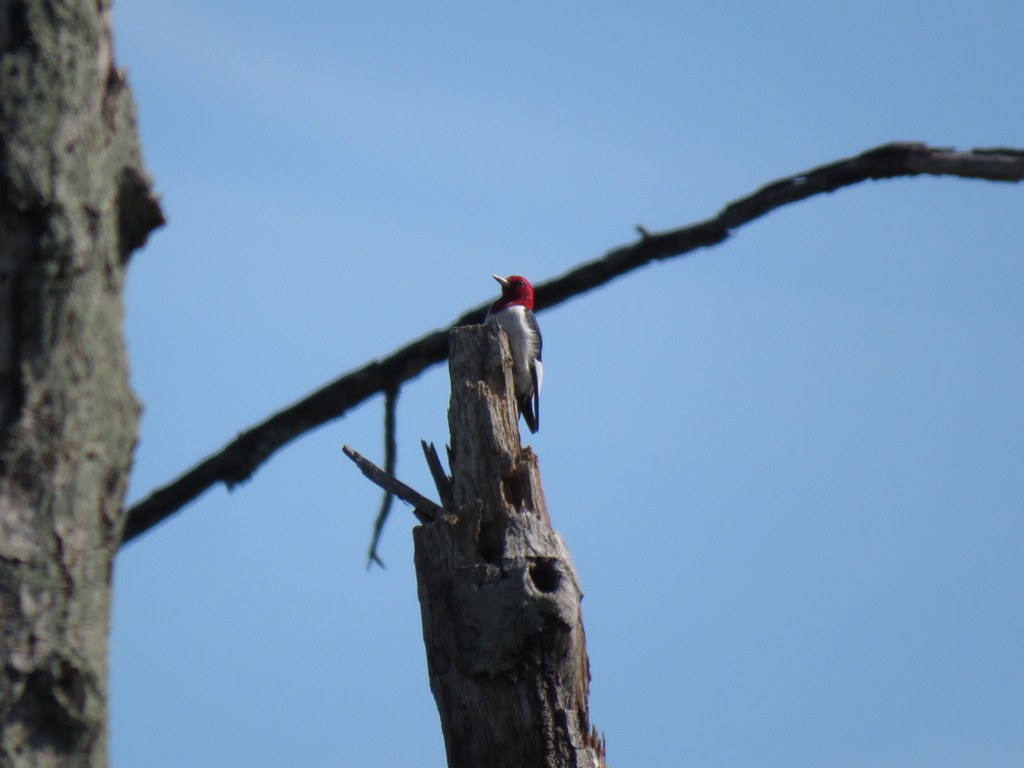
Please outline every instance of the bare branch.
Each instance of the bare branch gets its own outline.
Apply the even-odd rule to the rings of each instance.
[[[638,225],[639,239],[534,287],[537,310],[547,309],[600,286],[651,262],[685,255],[695,250],[724,242],[735,229],[782,206],[868,180],[924,175],[943,175],[1003,182],[1024,182],[1024,150],[1012,148],[977,149],[961,152],[948,148],[933,148],[921,143],[892,143],[773,182],[729,204],[712,218],[684,227],[656,233]],[[481,320],[488,305],[482,304],[465,312],[450,327],[433,331],[385,357],[346,374],[244,432],[220,450],[130,508],[123,541],[127,542],[142,535],[220,482],[230,488],[248,479],[273,453],[305,433],[339,417],[371,397],[410,380],[447,357],[449,330]]]
[[[359,468],[362,473],[376,485],[407,503],[413,506],[413,511],[418,520],[422,523],[434,522],[444,511],[440,506],[382,470],[350,447],[346,445],[341,449]]]
[[[603,744],[590,725],[589,700],[590,671],[582,619],[579,581],[566,544],[552,527],[542,488],[538,457],[520,442],[508,339],[499,328],[478,326],[453,332],[451,348],[450,443],[456,458],[452,464],[452,513],[437,523],[413,527],[414,555],[430,686],[437,704],[450,768],[521,768],[580,768],[605,766]]]

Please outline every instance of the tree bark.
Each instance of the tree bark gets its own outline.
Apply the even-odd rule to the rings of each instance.
[[[0,666],[0,766],[106,766],[107,649],[112,561],[123,532],[123,499],[140,410],[129,388],[123,336],[121,291],[127,258],[163,220],[140,158],[133,104],[122,73],[114,67],[107,0],[0,0]]]
[[[473,326],[453,331],[450,356],[452,395],[449,413],[454,510],[414,530],[415,558],[430,682],[439,710],[450,768],[547,768],[603,765],[603,747],[588,719],[589,667],[580,610],[581,590],[567,549],[560,536],[552,530],[541,487],[537,456],[520,445],[507,340],[491,326]]]

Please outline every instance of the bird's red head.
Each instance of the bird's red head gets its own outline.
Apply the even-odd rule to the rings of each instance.
[[[522,306],[532,311],[534,307],[534,290],[530,282],[521,276],[517,275],[512,275],[504,278],[497,275],[491,276],[502,285],[502,297],[494,302],[491,307],[492,312],[518,305]]]

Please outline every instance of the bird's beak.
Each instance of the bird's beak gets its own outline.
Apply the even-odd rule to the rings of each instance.
[[[492,277],[504,287],[508,287],[508,282],[506,278],[501,277],[497,275],[492,275]]]

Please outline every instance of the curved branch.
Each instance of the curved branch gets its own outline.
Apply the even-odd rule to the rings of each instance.
[[[547,309],[600,286],[652,261],[673,258],[725,241],[735,229],[783,206],[868,180],[924,175],[949,176],[1007,182],[1024,182],[1024,150],[1012,148],[975,149],[961,152],[948,148],[935,148],[919,143],[892,143],[770,183],[753,193],[729,204],[711,219],[680,228],[655,233],[638,226],[639,239],[534,287],[537,311]],[[410,380],[448,357],[448,332],[453,328],[481,320],[488,304],[482,304],[465,312],[449,327],[432,331],[380,360],[376,360],[346,374],[240,434],[234,441],[128,509],[124,541],[131,541],[163,521],[215,485],[223,482],[229,489],[249,478],[273,453],[305,433],[339,417],[366,400]]]

